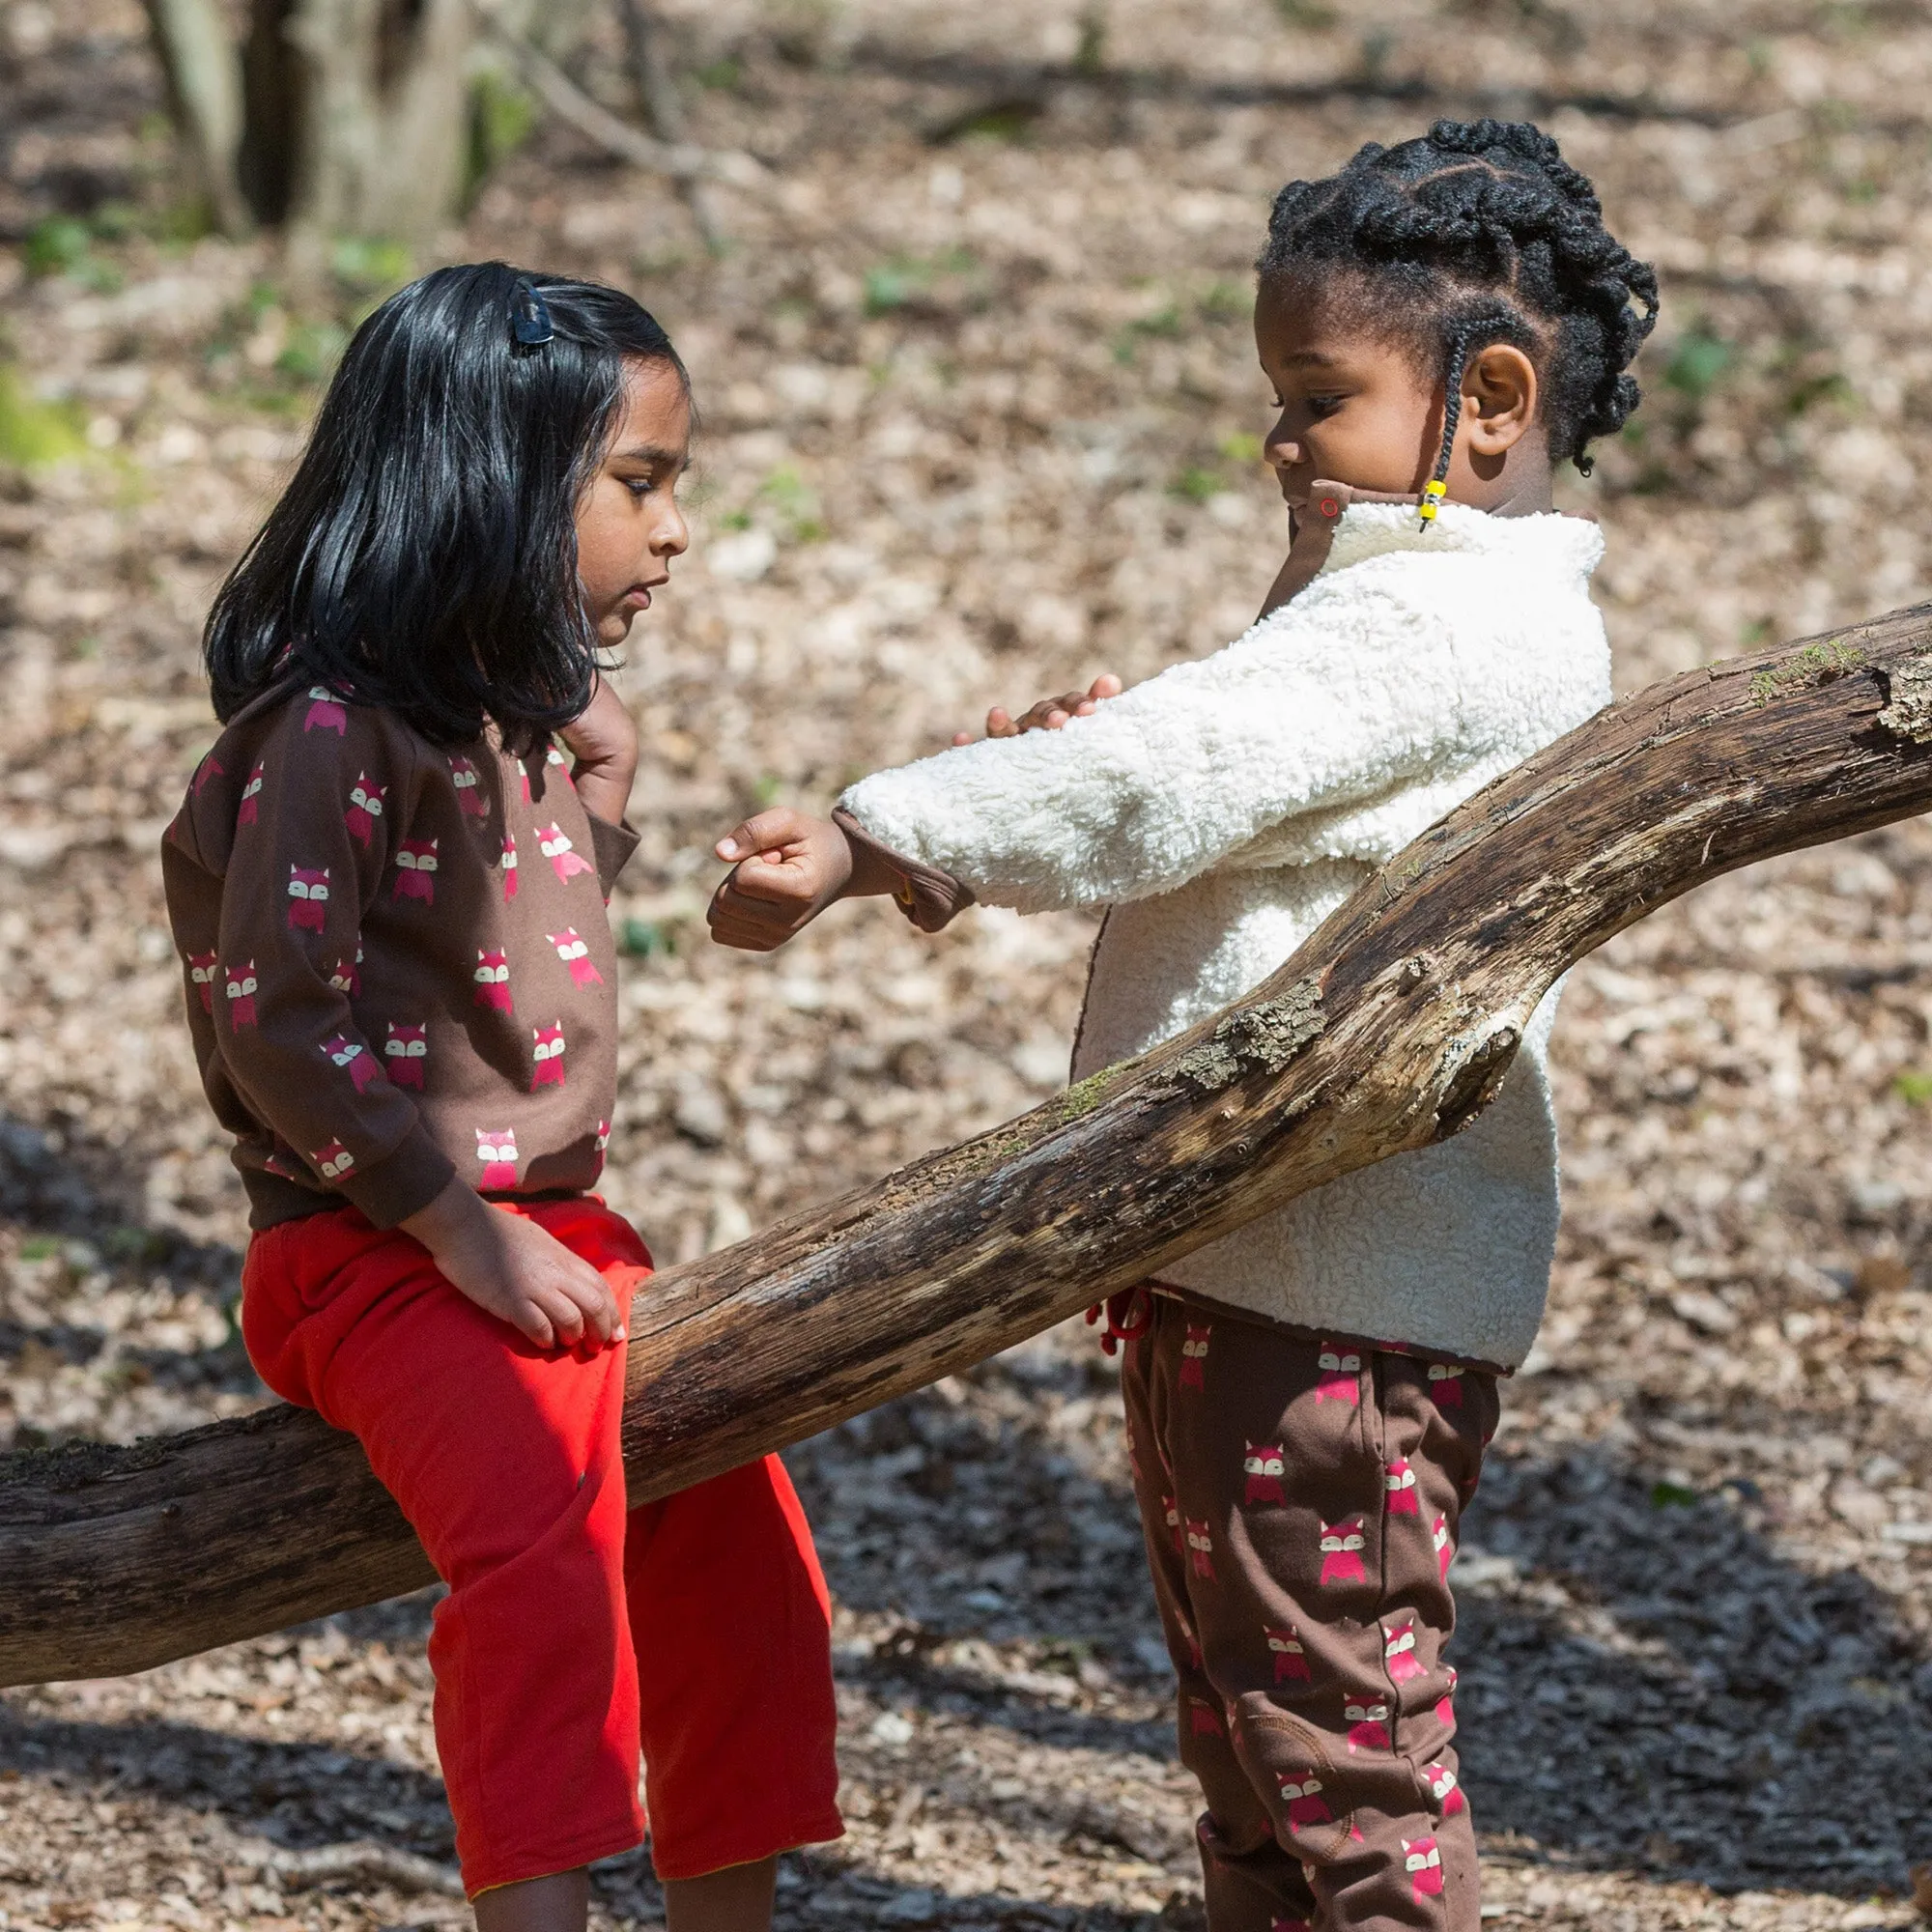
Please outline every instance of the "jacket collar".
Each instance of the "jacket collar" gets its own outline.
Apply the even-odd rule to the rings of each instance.
[[[1588,578],[1603,554],[1603,538],[1597,526],[1586,519],[1551,512],[1497,516],[1463,504],[1442,503],[1432,523],[1418,522],[1419,497],[1353,490],[1350,486],[1319,480],[1312,484],[1306,509],[1296,517],[1285,582],[1278,583],[1277,607],[1296,595],[1314,579],[1390,552],[1491,554],[1517,566],[1533,563]]]

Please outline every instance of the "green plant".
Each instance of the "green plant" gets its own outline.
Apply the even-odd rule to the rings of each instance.
[[[302,324],[292,329],[273,365],[278,373],[299,384],[317,384],[327,379],[347,343],[347,329],[333,319]]]
[[[741,86],[744,76],[743,63],[736,56],[724,56],[695,70],[694,76],[701,86],[715,91],[734,92]]]
[[[1170,300],[1152,313],[1130,321],[1126,327],[1131,333],[1147,338],[1165,339],[1179,338],[1183,332],[1182,319],[1179,305]]]
[[[197,194],[180,198],[169,203],[155,213],[148,224],[150,232],[156,240],[172,248],[179,249],[213,234],[215,227],[213,210],[207,198]]]
[[[1862,646],[1846,642],[1841,637],[1808,643],[1783,661],[1756,671],[1749,681],[1748,694],[1754,705],[1761,708],[1788,688],[1832,682],[1861,668],[1869,657]]]
[[[407,247],[384,237],[337,237],[330,251],[330,270],[337,283],[352,298],[386,295],[412,278],[412,263]]]
[[[470,96],[465,173],[464,202],[469,204],[494,169],[526,142],[536,125],[538,110],[532,98],[514,82],[499,73],[485,71],[473,84]]]
[[[647,921],[636,918],[626,918],[618,924],[617,949],[622,956],[639,958],[668,957],[676,952],[675,933],[669,924],[661,921]]]
[[[127,1224],[109,1227],[100,1237],[101,1249],[110,1260],[122,1263],[137,1262],[157,1263],[166,1259],[170,1245],[168,1237],[159,1232]]]
[[[17,372],[10,363],[0,362],[0,462],[23,468],[34,468],[85,455],[87,448],[80,413],[71,402],[48,402],[33,397],[23,386]]]
[[[1890,1084],[1892,1093],[1908,1104],[1917,1107],[1932,1102],[1932,1072],[1920,1069],[1905,1069],[1894,1075]]]
[[[88,219],[87,226],[95,239],[111,242],[125,240],[143,231],[147,225],[136,209],[125,202],[109,201],[97,208]]]
[[[1701,401],[1719,384],[1732,364],[1736,353],[1733,345],[1697,322],[1678,338],[1662,375],[1666,385],[1694,401]]]
[[[1077,46],[1073,58],[1073,66],[1077,71],[1089,75],[1097,75],[1105,70],[1108,28],[1104,7],[1096,1],[1083,10],[1079,22]]]
[[[1139,344],[1146,340],[1179,338],[1184,331],[1179,306],[1171,300],[1148,314],[1132,319],[1116,331],[1110,344],[1113,360],[1123,366],[1133,363]]]
[[[29,231],[23,249],[23,260],[30,274],[43,275],[71,271],[86,258],[93,239],[86,222],[68,216],[49,216],[38,223]]]
[[[1222,438],[1217,444],[1218,453],[1230,461],[1244,464],[1258,463],[1264,459],[1263,440],[1252,432],[1231,432]]]
[[[827,532],[821,520],[819,498],[795,469],[785,465],[771,473],[760,487],[760,495],[773,508],[787,526],[787,533],[795,542],[813,542],[821,540]]]
[[[67,276],[97,293],[110,293],[121,286],[122,275],[116,265],[94,253],[97,230],[88,222],[73,216],[48,216],[30,230],[22,248],[22,260],[30,275],[41,277],[58,274]]]
[[[1795,380],[1786,392],[1784,406],[1787,413],[1795,417],[1822,403],[1847,408],[1856,402],[1857,394],[1848,379],[1838,370],[1827,370]]]
[[[1190,467],[1181,470],[1169,486],[1170,494],[1196,504],[1203,504],[1225,490],[1226,484],[1216,472],[1200,467]]]
[[[972,138],[1007,143],[1017,143],[1024,140],[1044,110],[1043,101],[1028,97],[990,102],[946,122],[928,136],[936,146]]]
[[[1652,1508],[1692,1507],[1701,1500],[1699,1492],[1689,1487],[1667,1480],[1659,1480],[1650,1487],[1649,1497]]]
[[[875,317],[904,305],[919,290],[922,281],[901,265],[883,265],[867,270],[864,282],[865,310],[867,316]]]
[[[979,259],[970,248],[955,245],[931,256],[896,255],[867,270],[864,282],[866,314],[876,316],[903,306],[926,292],[938,278],[966,276],[979,267]]]
[[[1213,323],[1227,323],[1245,319],[1251,312],[1252,298],[1248,292],[1234,283],[1217,279],[1201,297],[1199,306],[1203,318]]]

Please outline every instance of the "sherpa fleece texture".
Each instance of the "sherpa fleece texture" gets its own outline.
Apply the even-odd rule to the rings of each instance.
[[[980,901],[1027,912],[1106,905],[1072,1069],[1076,1078],[1150,1048],[1255,987],[1378,867],[1461,800],[1588,718],[1610,699],[1608,640],[1587,586],[1603,547],[1595,526],[1554,513],[1505,519],[1451,504],[1423,531],[1410,506],[1359,504],[1346,510],[1323,570],[1296,598],[1212,657],[1178,665],[1057,731],[978,742],[860,781],[839,802],[882,844],[960,879]],[[1162,1278],[1242,1311],[1293,1325],[1511,1369],[1526,1355],[1542,1316],[1558,1218],[1557,1150],[1545,1061],[1555,991],[1528,1020],[1523,1047],[1494,1104],[1461,1137],[1344,1177],[1164,1270]]]

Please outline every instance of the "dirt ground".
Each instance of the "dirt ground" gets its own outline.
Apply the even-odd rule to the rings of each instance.
[[[1111,668],[1133,678],[1236,634],[1279,561],[1281,513],[1253,457],[1266,400],[1246,332],[1247,271],[1274,187],[1447,112],[1532,113],[1600,184],[1615,229],[1665,277],[1639,422],[1569,495],[1603,517],[1618,687],[1926,595],[1932,479],[1932,22],[1918,2],[1261,0],[679,2],[675,15],[698,135],[767,159],[769,188],[719,193],[732,246],[707,260],[676,200],[551,127],[511,158],[443,252],[572,268],[630,285],[666,319],[693,368],[705,419],[693,554],[637,636],[623,685],[643,727],[642,848],[618,896],[626,1039],[611,1195],[676,1260],[1022,1109],[1061,1082],[1090,924],[976,914],[930,942],[877,908],[846,908],[770,961],[706,946],[711,839],[758,801],[823,803],[853,774],[933,748],[985,708]],[[1520,1926],[1824,1928],[1909,1923],[1913,1864],[1932,1858],[1932,1412],[1927,1409],[1932,1065],[1932,835],[1916,823],[1723,880],[1647,919],[1574,974],[1553,1047],[1566,1150],[1566,1217],[1548,1326],[1519,1378],[1459,1562],[1465,1778],[1488,1857],[1485,1918]],[[5,0],[0,26],[0,1446],[173,1430],[262,1401],[233,1331],[241,1199],[193,1082],[154,850],[211,725],[193,656],[205,601],[286,472],[335,336],[286,306],[266,250],[166,239],[157,86],[134,0]],[[795,1451],[837,1599],[846,1839],[786,1861],[782,1925],[1195,1925],[1199,1887],[1106,1359],[1064,1330]],[[126,1679],[0,1694],[0,1928],[367,1928],[461,1922],[431,1736],[420,1597]],[[659,1898],[641,1853],[597,1871],[597,1925],[656,1926]],[[341,258],[345,304],[395,266],[367,249]],[[628,112],[608,49],[582,72]]]

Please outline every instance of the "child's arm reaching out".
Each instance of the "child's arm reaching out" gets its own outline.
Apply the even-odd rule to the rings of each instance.
[[[743,822],[716,847],[718,856],[738,865],[717,893],[707,915],[715,941],[743,950],[769,951],[785,942],[838,898],[891,895],[923,925],[933,929],[971,899],[933,873],[922,896],[894,855],[867,838],[847,813],[831,822],[779,807]],[[1002,706],[991,707],[985,720],[988,739],[1011,738],[1036,730],[1061,730],[1074,717],[1090,717],[1101,702],[1121,695],[1121,678],[1104,672],[1086,690],[1038,700],[1016,719]],[[955,747],[975,742],[969,732],[955,734]]]
[[[1061,728],[961,747],[859,781],[839,803],[864,833],[894,853],[955,879],[979,900],[1029,912],[1133,901],[1179,888],[1290,817],[1367,800],[1422,774],[1475,760],[1488,736],[1449,630],[1385,585],[1342,599],[1299,599],[1209,658],[1177,665]]]
[[[1488,748],[1480,693],[1469,691],[1453,637],[1387,584],[1357,589],[1342,611],[1330,599],[1299,599],[1211,658],[1179,665],[1063,726],[969,744],[863,781],[845,793],[836,827],[796,813],[761,813],[718,847],[721,858],[744,863],[714,900],[713,930],[723,942],[763,950],[782,942],[836,897],[889,891],[929,930],[973,898],[1028,912],[1128,901],[1176,889],[1291,816],[1369,799],[1428,770],[1442,775],[1479,759]]]

